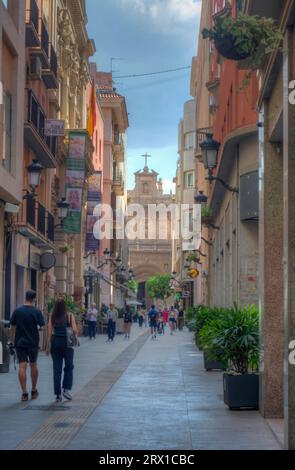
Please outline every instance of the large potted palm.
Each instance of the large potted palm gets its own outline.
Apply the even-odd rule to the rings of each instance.
[[[211,335],[207,337],[207,343],[218,359],[228,364],[227,370],[223,377],[224,402],[231,409],[258,409],[259,399],[259,377],[258,373],[259,357],[259,316],[258,309],[254,306],[249,306],[242,308],[235,307],[227,310],[226,314],[216,320],[211,322]]]
[[[209,308],[209,315],[207,315],[207,318],[199,332],[199,342],[200,346],[203,351],[204,355],[204,367],[206,371],[217,370],[226,370],[227,364],[221,356],[220,351],[212,345],[214,339],[213,337],[215,329],[214,327],[220,322],[222,317],[226,314],[226,310],[221,308]]]

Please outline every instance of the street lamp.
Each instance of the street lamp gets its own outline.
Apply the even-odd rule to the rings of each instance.
[[[64,227],[64,221],[67,217],[68,213],[69,205],[64,197],[57,203],[58,217],[59,221],[60,219],[60,223],[54,226],[55,229]]]
[[[57,204],[58,212],[58,218],[62,221],[63,221],[67,218],[69,206],[69,204],[66,200],[66,198],[62,198]]]
[[[40,186],[41,179],[41,175],[43,168],[43,167],[38,161],[34,159],[31,164],[27,167],[28,175],[28,184],[31,190],[31,194],[27,192],[23,199],[34,198],[35,192],[37,187]]]
[[[211,133],[206,134],[206,138],[200,145],[202,153],[202,159],[205,167],[208,171],[208,176],[206,179],[211,183],[214,181],[218,181],[228,190],[232,192],[239,193],[238,189],[230,186],[229,184],[219,177],[213,175],[213,171],[217,166],[217,158],[220,146],[219,142],[213,139],[213,134]]]

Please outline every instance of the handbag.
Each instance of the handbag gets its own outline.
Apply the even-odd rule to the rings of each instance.
[[[75,348],[80,346],[79,340],[78,339],[76,335],[74,334],[72,326],[72,314],[70,314],[70,326],[66,327],[66,336],[67,348]]]

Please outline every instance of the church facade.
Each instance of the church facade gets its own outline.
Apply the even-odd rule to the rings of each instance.
[[[143,169],[135,173],[135,186],[133,190],[128,191],[128,205],[133,204],[139,204],[144,207],[146,216],[145,229],[145,239],[128,240],[129,254],[129,265],[134,271],[136,278],[139,283],[138,299],[142,301],[149,307],[153,301],[147,297],[146,282],[150,277],[167,273],[171,273],[172,265],[172,249],[171,226],[171,218],[168,212],[167,239],[161,239],[159,236],[159,216],[152,222],[148,218],[149,205],[157,204],[155,205],[163,204],[167,206],[174,203],[174,198],[172,194],[163,194],[163,184],[162,180],[158,178],[158,173],[149,169],[147,165]],[[149,223],[155,223],[157,227],[152,227],[157,235],[152,239],[148,238]]]

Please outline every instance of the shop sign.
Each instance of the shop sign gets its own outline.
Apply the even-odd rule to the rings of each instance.
[[[45,122],[45,131],[44,129],[45,136],[57,137],[64,136],[65,132],[65,122],[62,120],[46,119]]]
[[[31,269],[38,271],[40,270],[40,249],[31,244],[30,246],[30,250],[29,267]]]
[[[29,264],[29,245],[30,247],[29,239],[25,237],[20,234],[16,234],[14,240],[14,263],[19,266],[26,268],[28,268]]]

